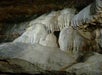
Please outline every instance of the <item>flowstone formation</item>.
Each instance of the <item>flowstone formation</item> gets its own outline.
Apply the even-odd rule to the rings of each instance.
[[[78,75],[84,75],[82,74],[89,75],[100,75],[102,74],[102,70],[101,66],[102,60],[101,61],[102,55],[102,31],[101,27],[102,25],[102,0],[95,0],[95,1],[77,14],[75,14],[75,9],[67,8],[60,11],[52,11],[51,13],[47,14],[45,14],[29,22],[29,26],[22,35],[10,43],[5,43],[0,45],[0,56],[3,58],[8,59],[6,58],[14,59],[18,59],[27,61],[34,65],[37,65],[38,68],[42,70],[39,71],[39,70],[36,71],[40,72],[44,70],[51,71],[65,71],[68,73]],[[34,72],[30,72],[31,74],[33,73],[34,75]],[[11,69],[13,68],[11,67],[10,67]],[[57,35],[55,34],[58,33]]]

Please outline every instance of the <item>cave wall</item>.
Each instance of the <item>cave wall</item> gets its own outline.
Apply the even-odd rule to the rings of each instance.
[[[49,13],[53,10],[61,10],[65,8],[73,8],[77,9],[77,13],[78,12],[82,9],[94,1],[92,0],[0,0],[0,41],[2,41],[10,39],[9,41],[11,41],[11,39],[9,38],[14,37],[14,38],[18,37],[19,35],[16,36],[16,34],[13,34],[11,31],[12,27],[13,29],[16,28],[17,28],[17,26],[15,27],[14,28],[15,24],[19,26],[24,24],[21,23],[23,22],[27,22],[31,21],[31,20],[36,18],[45,13]],[[10,34],[7,34],[8,33]]]

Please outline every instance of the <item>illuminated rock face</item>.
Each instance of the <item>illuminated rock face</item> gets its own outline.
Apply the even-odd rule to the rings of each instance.
[[[93,16],[89,16],[90,12],[91,5],[89,5],[89,6],[84,9],[86,10],[83,10],[77,15],[72,19],[72,16],[73,18],[75,12],[73,13],[71,12],[75,10],[67,9],[65,9],[61,11],[53,11],[49,14],[45,14],[36,19],[31,21],[29,26],[30,26],[21,36],[12,42],[10,43],[1,44],[0,47],[0,56],[4,58],[15,58],[22,59],[28,61],[33,64],[44,70],[57,70],[57,71],[61,70],[74,72],[78,75],[85,74],[96,75],[98,74],[93,74],[98,72],[99,75],[101,75],[102,73],[101,68],[102,62],[101,57],[102,59],[102,54],[95,53],[94,51],[90,51],[92,50],[102,49],[102,32],[101,27],[99,29],[99,27],[95,25],[95,27],[90,30],[90,26],[94,26],[89,24],[86,28],[80,28],[80,22],[83,23],[89,22]],[[55,37],[54,33],[55,31],[60,31],[59,39]],[[97,0],[95,4],[96,4],[96,8],[99,5],[101,8],[101,0]],[[87,12],[85,15],[84,11],[87,10]],[[59,43],[60,48],[57,48],[58,46]],[[101,22],[97,21],[95,21],[99,23]],[[100,23],[99,26],[101,26],[102,25]],[[79,26],[79,28],[75,28],[78,26]],[[97,10],[100,11],[101,9]],[[85,29],[86,31],[83,30]],[[58,40],[59,42],[56,41]],[[97,4],[98,1],[98,5]],[[71,22],[71,26],[70,24]],[[85,16],[86,15],[88,16]],[[84,27],[84,24],[83,25]],[[97,71],[94,71],[95,70]],[[92,72],[94,73],[91,73]]]
[[[89,49],[88,45],[94,45],[92,44],[96,43],[95,45],[99,44],[97,43],[101,44],[101,42],[99,42],[99,41],[101,37],[101,35],[99,39],[97,38],[96,38],[97,36],[95,32],[95,37],[93,35],[94,29],[93,32],[88,31],[84,33],[85,32],[81,33],[79,32],[82,32],[78,29],[73,29],[72,27],[76,28],[77,26],[82,27],[79,25],[83,25],[83,27],[81,28],[85,29],[83,23],[86,23],[85,25],[89,25],[87,23],[91,23],[91,21],[96,18],[94,18],[95,16],[100,19],[101,18],[97,15],[101,15],[102,14],[101,9],[102,11],[102,5],[101,0],[97,0],[85,8],[76,15],[75,14],[75,9],[68,9],[68,8],[58,11],[52,11],[51,13],[47,14],[45,14],[34,20],[33,20],[29,23],[30,27],[26,30],[27,31],[20,36],[20,37],[13,41],[15,42],[19,42],[35,44],[36,43],[40,44],[44,46],[54,47],[58,47],[58,43],[59,44],[61,50],[66,51],[68,51],[66,50],[73,52],[71,53],[76,52],[74,53],[78,54],[78,52],[84,49],[84,50],[87,49],[87,50]],[[58,38],[56,39],[55,35],[53,33],[56,31],[61,31],[60,34],[59,39]],[[92,41],[92,38],[94,38],[94,42],[89,42]],[[58,40],[60,41],[58,42],[56,41]],[[93,9],[93,11],[90,10]]]
[[[31,44],[19,43],[15,42],[17,43],[8,43],[0,45],[0,56],[2,56],[2,58],[17,58],[25,60],[30,62],[33,63],[33,64],[38,66],[44,70],[61,70],[59,69],[66,65],[69,65],[75,61],[75,59],[66,53],[62,51],[58,48],[52,47],[47,47],[37,44],[33,44],[33,45]]]
[[[57,42],[58,38],[55,38],[57,37],[53,34],[55,30],[56,31],[61,31],[64,27],[68,27],[70,24],[70,22],[75,13],[75,10],[74,9],[70,9],[66,8],[68,9],[64,9],[60,11],[53,11],[47,15],[48,14],[45,14],[41,16],[36,19],[31,21],[29,24],[30,27],[28,28],[27,29],[20,37],[14,40],[14,42],[15,42],[31,43],[32,44],[37,43],[41,44],[45,46],[56,47],[58,47],[58,43]]]
[[[67,52],[74,54],[72,55],[75,56],[73,55],[78,56],[81,51],[84,50],[85,50],[86,47],[88,43],[87,44],[87,40],[80,35],[77,30],[75,30],[71,27],[67,27],[69,28],[64,28],[61,32],[59,38],[59,45],[61,50]],[[83,49],[83,47],[84,47],[84,48]]]
[[[98,2],[101,0],[96,0],[96,2],[93,2],[95,3],[88,6],[77,14],[76,16],[75,13],[75,9],[69,9],[67,8],[60,11],[52,11],[51,13],[47,14],[45,14],[41,16],[34,20],[33,20],[29,23],[30,27],[27,29],[25,33],[15,40],[13,41],[15,42],[19,42],[35,44],[36,43],[40,44],[44,46],[54,47],[58,47],[58,43],[59,45],[61,50],[66,51],[68,50],[69,52],[71,49],[72,54],[74,51],[77,55],[80,50],[86,49],[86,46],[90,45],[90,43],[87,39],[88,37],[89,41],[93,36],[92,37],[91,32],[87,32],[90,34],[85,36],[87,37],[85,37],[82,35],[79,34],[81,33],[71,27],[77,28],[75,27],[79,26],[79,28],[82,23],[86,23],[91,21],[91,18],[95,17],[91,14],[90,16],[90,13],[93,12],[89,9],[91,8],[95,8],[94,12],[96,11],[95,15],[97,16],[97,13],[101,11],[101,3]],[[52,33],[56,31],[61,31],[60,34],[59,39],[58,38],[56,39],[55,35]],[[98,4],[94,7],[91,6],[93,6],[95,5],[93,4]],[[56,40],[60,40],[58,41],[60,42],[56,42]],[[71,24],[72,26],[72,27],[70,26]],[[97,42],[96,39],[95,42]],[[81,34],[83,34],[82,32]]]
[[[47,15],[48,14],[45,14],[34,20],[30,22],[30,24],[31,26],[37,23],[40,23],[44,25],[48,30],[52,32],[56,31],[60,31],[61,30],[65,27],[69,26],[71,20],[75,13],[75,9],[71,9],[67,8],[59,11],[53,11]]]
[[[45,38],[47,34],[47,32],[42,24],[35,24],[34,26],[30,27],[26,30],[27,31],[23,33],[20,37],[15,40],[14,41],[14,42],[18,42],[29,43],[33,44],[36,43],[40,43],[38,42],[42,39],[46,39]]]
[[[75,54],[75,57],[81,54],[82,56],[84,52],[87,52],[94,51],[92,52],[97,51],[95,52],[101,51],[102,47],[102,39],[101,41],[102,35],[102,29],[96,29],[91,32],[89,31],[84,31],[80,29],[78,30],[73,29],[70,25],[68,28],[61,29],[63,30],[60,32],[59,41],[59,45],[61,50],[66,52],[71,53],[72,53],[74,57]]]
[[[46,40],[41,40],[40,43],[41,45],[51,47],[58,47],[57,39],[55,35],[52,33],[48,34],[45,39]]]
[[[101,26],[102,20],[102,1],[100,0],[96,0],[96,1],[92,3],[94,4],[91,4],[85,8],[72,18],[71,23],[71,25],[72,27],[69,26],[69,27],[62,29],[61,34],[60,32],[59,43],[61,50],[66,51],[70,51],[70,49],[72,53],[75,53],[79,55],[78,52],[80,53],[80,51],[84,50],[88,50],[92,49],[90,50],[96,49],[94,50],[99,50],[98,44],[100,44],[101,47],[101,33],[102,33],[100,28],[98,29],[100,29],[98,33],[97,29],[98,28],[96,28],[91,31],[91,27],[89,30],[86,29],[86,31],[84,31],[85,28],[88,28],[88,26],[92,26],[89,24],[95,25],[92,27],[99,26]],[[99,24],[100,25],[96,25],[98,24],[94,22],[98,22]],[[81,29],[82,31],[79,30]],[[96,31],[95,33],[93,32]],[[100,33],[100,37],[99,35]],[[99,41],[100,39],[100,43]],[[93,23],[95,24],[92,24]]]
[[[96,22],[102,23],[102,0],[95,0],[94,2],[86,7],[82,10],[76,15],[75,15],[71,21],[71,25],[75,28],[79,26],[84,25],[86,23],[87,24],[92,23],[98,21]]]
[[[60,49],[64,51],[68,50],[68,47],[70,50],[72,48],[73,42],[72,44],[73,38],[73,34],[72,36],[73,32],[73,30],[70,26],[70,28],[66,28],[62,29],[62,31],[60,33],[59,37],[59,41]],[[71,48],[69,48],[69,47],[70,47]]]

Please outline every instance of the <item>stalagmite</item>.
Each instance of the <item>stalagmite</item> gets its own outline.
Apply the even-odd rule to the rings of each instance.
[[[82,55],[84,51],[89,51],[98,49],[98,48],[95,38],[93,38],[93,34],[94,30],[93,32],[88,32],[90,31],[85,32],[82,30],[76,30],[74,29],[70,26],[67,28],[62,29],[61,33],[60,31],[59,41],[59,45],[61,50],[66,52],[74,54],[72,55],[76,57],[79,56],[81,53]]]
[[[40,44],[44,46],[53,47],[58,47],[58,45],[56,36],[52,33],[51,33],[47,35],[45,39],[46,40],[40,40]]]
[[[67,51],[68,49],[68,47],[70,47],[69,50],[71,49],[73,48],[71,48],[73,44],[72,45],[73,38],[73,34],[72,36],[73,32],[73,30],[70,26],[70,28],[66,28],[62,29],[62,31],[60,33],[59,37],[59,41],[60,49],[64,51]]]
[[[74,30],[72,30],[74,29],[70,27],[68,28],[64,28],[61,32],[59,37],[59,41],[60,49],[66,52],[74,54],[73,55],[73,56],[78,57],[79,53],[79,52],[82,48],[85,42],[83,37],[82,37]]]

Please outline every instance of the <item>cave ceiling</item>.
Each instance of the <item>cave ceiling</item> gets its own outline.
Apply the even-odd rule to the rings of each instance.
[[[0,23],[8,23],[12,22],[10,23],[22,21],[29,18],[34,15],[37,15],[38,16],[42,14],[47,13],[53,10],[60,10],[64,8],[76,8],[77,10],[78,11],[79,11],[86,6],[93,2],[93,0],[0,0]]]

